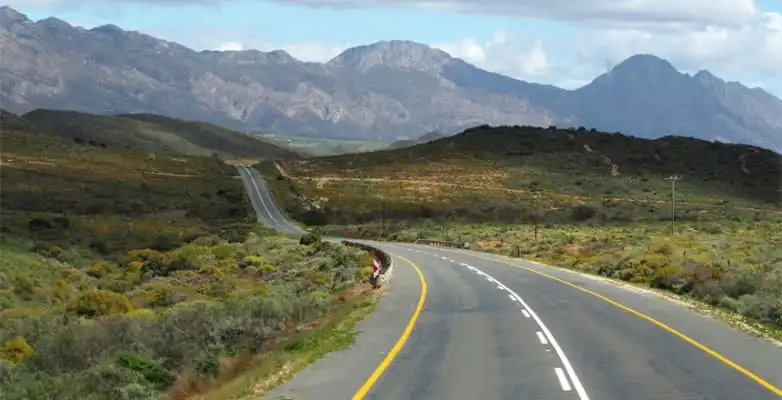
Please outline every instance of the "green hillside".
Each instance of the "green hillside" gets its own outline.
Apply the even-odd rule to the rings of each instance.
[[[247,232],[253,221],[248,210],[242,185],[235,178],[235,169],[212,157],[187,156],[108,146],[81,144],[65,138],[39,133],[4,129],[0,136],[1,162],[0,172],[3,233],[52,243],[64,248],[76,246],[107,254],[141,247],[172,248],[190,238],[205,234],[236,231],[238,235]],[[240,229],[236,223],[247,225]]]
[[[299,154],[257,137],[234,131],[209,123],[186,121],[150,114],[134,114],[111,116],[94,115],[71,111],[47,110],[36,110],[19,117],[10,117],[15,120],[22,119],[43,133],[72,139],[78,142],[92,143],[102,146],[135,148],[149,150],[159,150],[194,156],[209,156],[215,153],[222,158],[281,159],[302,158]]]
[[[386,215],[403,219],[448,214],[458,218],[480,222],[488,219],[527,221],[542,208],[548,221],[569,221],[573,205],[584,204],[600,209],[593,216],[603,221],[656,220],[670,218],[671,182],[664,178],[679,174],[676,195],[680,218],[720,217],[731,213],[781,209],[780,185],[782,181],[780,155],[760,148],[675,137],[647,140],[616,134],[571,130],[556,130],[528,127],[477,127],[458,135],[404,149],[281,162],[290,178],[282,194],[288,198],[291,192],[300,199],[287,203],[292,213],[299,203],[319,205],[328,221],[346,223],[378,219],[384,206]],[[271,175],[277,169],[262,167]],[[287,181],[276,181],[278,188]]]
[[[307,245],[258,226],[237,171],[218,158],[177,154],[167,151],[151,151],[140,138],[150,126],[167,133],[152,135],[151,148],[160,149],[160,138],[176,134],[189,144],[200,143],[192,132],[230,139],[233,133],[212,127],[151,116],[99,117],[78,114],[38,112],[32,121],[2,112],[0,146],[0,356],[0,399],[11,400],[187,399],[217,389],[230,382],[227,390],[240,390],[232,379],[251,370],[253,379],[264,380],[277,373],[283,363],[292,362],[285,370],[295,372],[322,355],[348,346],[356,323],[373,309],[378,297],[367,283],[371,257],[364,251],[318,240]],[[246,143],[270,154],[288,154],[259,141]],[[219,141],[225,151],[243,143]]]

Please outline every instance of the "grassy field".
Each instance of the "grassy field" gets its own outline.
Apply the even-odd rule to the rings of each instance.
[[[270,159],[301,158],[299,154],[260,138],[227,129],[213,124],[181,120],[150,114],[135,114],[108,116],[88,114],[71,111],[49,110],[36,110],[20,116],[2,111],[1,119],[3,130],[21,130],[25,132],[36,132],[71,139],[78,143],[87,143],[96,146],[114,148],[133,148],[151,151],[164,151],[194,156],[210,156],[214,154],[222,158],[241,158]]]
[[[782,329],[782,242],[781,155],[749,146],[729,145],[675,137],[649,140],[596,132],[516,127],[478,127],[456,136],[397,150],[331,157],[258,165],[286,210],[300,220],[331,234],[412,241],[417,237],[470,241],[475,248],[527,258],[667,290],[729,309],[768,325]],[[674,174],[684,176],[676,185],[676,230],[671,229],[671,181],[664,179]]]
[[[355,322],[371,310],[378,297],[365,283],[371,271],[371,258],[366,252],[316,240],[307,245],[258,227],[235,169],[215,157],[189,156],[84,142],[40,131],[38,125],[5,113],[0,140],[0,203],[0,397],[4,399],[149,399],[153,398],[184,399],[197,394],[218,393],[227,382],[239,394],[243,378],[271,383],[275,366],[294,371],[326,352],[349,345]],[[329,341],[327,335],[333,328],[340,340]]]
[[[313,138],[307,137],[289,136],[277,134],[259,134],[264,138],[269,140],[277,144],[303,153],[312,156],[323,156],[336,155],[348,153],[356,153],[379,150],[388,146],[388,142],[379,141],[357,140],[329,139]]]

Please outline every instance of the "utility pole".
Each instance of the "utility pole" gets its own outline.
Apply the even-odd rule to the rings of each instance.
[[[538,197],[539,195],[536,191],[533,196],[535,200],[535,205],[533,214],[534,230],[534,238],[536,244],[538,240],[538,222],[540,210],[539,209],[539,201]]]
[[[384,196],[381,201],[381,241],[384,237],[385,231],[385,218],[386,200]]]
[[[672,212],[671,218],[672,230],[672,234],[675,234],[675,190],[676,182],[683,178],[677,175],[674,175],[664,179],[671,181],[672,200],[672,204],[671,208]]]

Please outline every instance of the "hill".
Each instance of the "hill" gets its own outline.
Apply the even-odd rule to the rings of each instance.
[[[391,141],[407,138],[413,132],[437,131],[449,135],[479,124],[589,127],[653,138],[670,134],[750,144],[773,149],[782,147],[782,101],[760,89],[751,89],[735,82],[726,82],[703,70],[693,76],[678,72],[669,62],[647,54],[630,57],[582,88],[570,91],[552,86],[524,82],[481,69],[426,45],[404,41],[384,41],[349,49],[326,63],[301,62],[283,51],[194,51],[181,45],[110,25],[84,29],[54,18],[32,21],[7,6],[0,8],[0,39],[6,56],[0,59],[0,78],[4,83],[0,99],[6,108],[21,113],[37,108],[70,109],[101,114],[136,113],[164,114],[175,118],[204,120],[238,129],[314,137]]]
[[[149,114],[135,114],[111,116],[94,115],[72,111],[46,110],[34,110],[20,117],[3,110],[3,130],[21,129],[28,132],[37,132],[71,139],[77,142],[109,147],[118,147],[170,152],[194,156],[209,156],[216,154],[222,158],[245,158],[268,159],[301,158],[300,154],[257,137],[234,131],[208,123],[187,121]]]
[[[552,129],[529,127],[498,127],[480,126],[451,137],[402,149],[312,159],[279,163],[286,174],[274,182],[289,211],[302,216],[296,204],[303,202],[315,210],[320,222],[357,223],[381,218],[412,219],[450,215],[463,220],[484,221],[490,220],[527,221],[542,212],[548,221],[571,221],[573,207],[584,205],[594,208],[583,220],[624,221],[670,219],[671,182],[665,179],[672,175],[684,176],[676,185],[677,219],[724,217],[740,210],[750,213],[763,209],[779,210],[782,206],[782,159],[779,154],[753,146],[725,144],[690,138],[668,137],[652,140],[595,131]],[[262,168],[268,176],[280,175],[268,164]]]
[[[409,147],[419,144],[437,140],[446,137],[438,132],[430,132],[423,135],[416,139],[411,139],[401,140],[394,142],[389,145],[387,149],[390,150],[402,148]]]
[[[148,151],[117,146],[103,146],[99,143],[78,143],[71,139],[33,131],[13,130],[4,128],[0,136],[2,189],[0,195],[3,211],[0,219],[3,236],[22,237],[67,249],[77,248],[106,255],[138,248],[169,249],[195,237],[211,234],[224,235],[244,235],[252,225],[242,186],[235,178],[235,169],[212,157],[186,156],[163,152],[152,154]],[[24,121],[4,113],[4,120]]]
[[[316,240],[310,246],[258,227],[237,170],[214,157],[198,157],[94,143],[78,143],[69,136],[38,132],[35,126],[11,113],[3,113],[0,140],[0,205],[0,391],[4,400],[42,400],[191,398],[231,381],[230,391],[245,390],[232,379],[252,369],[251,384],[277,373],[280,365],[294,364],[285,371],[296,372],[316,358],[349,345],[356,322],[372,310],[378,297],[367,292],[371,258],[365,251]],[[263,312],[281,304],[296,304],[271,313]],[[165,124],[171,121],[145,116],[142,120]],[[45,129],[57,129],[52,121]]]

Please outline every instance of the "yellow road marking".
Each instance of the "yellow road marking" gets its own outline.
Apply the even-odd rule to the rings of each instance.
[[[729,359],[723,355],[679,331],[652,317],[591,290],[541,271],[520,265],[513,264],[509,262],[480,255],[461,252],[449,249],[446,250],[469,255],[479,258],[508,265],[518,269],[522,269],[558,282],[566,285],[600,299],[614,306],[624,310],[638,317],[646,320],[663,329],[696,347],[746,376],[770,391],[782,397],[782,388],[777,387],[750,371]],[[544,264],[534,263],[542,266],[546,266]]]
[[[372,374],[363,384],[352,398],[352,400],[360,400],[364,398],[380,377],[396,357],[407,341],[423,308],[426,299],[427,291],[427,284],[422,272],[418,266],[407,258],[388,252],[391,254],[409,263],[415,270],[419,278],[421,286],[421,291],[417,306],[410,319],[405,329],[400,337],[394,345],[388,354],[378,366]]]

